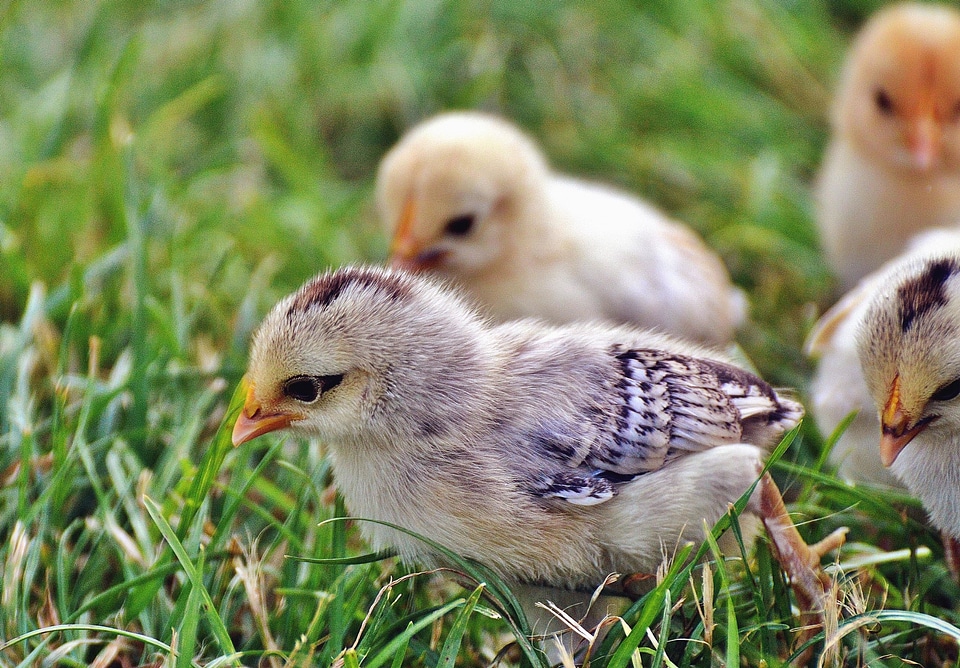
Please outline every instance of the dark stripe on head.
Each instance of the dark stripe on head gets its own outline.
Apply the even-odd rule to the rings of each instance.
[[[400,301],[408,296],[410,287],[402,275],[395,273],[389,273],[379,269],[363,267],[349,267],[325,274],[310,281],[299,291],[290,306],[287,314],[291,315],[304,312],[313,308],[324,308],[333,302],[347,289],[355,286],[380,293],[392,301]]]
[[[900,307],[900,324],[902,332],[906,333],[912,326],[916,319],[933,309],[946,305],[947,299],[944,285],[950,276],[958,272],[960,268],[954,260],[949,258],[943,258],[928,264],[922,273],[906,282],[898,288],[897,296]]]

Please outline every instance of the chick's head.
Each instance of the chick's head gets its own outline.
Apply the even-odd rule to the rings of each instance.
[[[960,437],[960,255],[942,254],[910,263],[878,293],[865,316],[857,337],[857,349],[864,375],[881,419],[880,456],[885,466],[892,466],[901,458],[901,468],[920,458],[944,460],[960,455],[946,452],[939,456],[933,450],[955,448],[954,444]]]
[[[433,270],[452,277],[461,277],[483,272],[505,257],[524,232],[516,228],[543,196],[547,169],[539,150],[517,128],[498,118],[475,112],[450,112],[430,119],[410,131],[382,160],[377,177],[377,202],[382,223],[392,237],[391,262],[394,266],[417,270]]]
[[[834,122],[839,132],[848,137],[856,148],[887,167],[925,173],[937,170],[960,170],[960,12],[946,6],[903,4],[878,12],[865,26],[856,40],[846,64],[834,110]]]
[[[476,337],[483,335],[480,321],[459,298],[424,281],[417,281],[402,272],[373,268],[352,267],[318,276],[276,305],[254,335],[246,378],[247,400],[233,432],[233,441],[237,445],[274,430],[289,428],[301,434],[339,442],[360,438],[401,436],[441,430],[434,404],[444,400],[456,405],[460,391],[469,393],[470,384],[457,374],[468,375],[481,358],[475,351]]]

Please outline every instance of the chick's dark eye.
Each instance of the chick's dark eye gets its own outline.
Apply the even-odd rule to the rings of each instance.
[[[893,103],[888,93],[882,89],[878,89],[875,93],[874,99],[877,107],[880,112],[886,115],[893,114]]]
[[[955,399],[960,393],[960,378],[959,378],[941,387],[931,396],[931,400],[938,401],[949,401]]]
[[[338,386],[344,378],[343,374],[336,374],[332,375],[312,376],[305,375],[290,377],[283,385],[283,392],[285,396],[304,403],[311,403],[317,400],[320,395]]]
[[[448,221],[445,228],[446,233],[453,236],[465,236],[472,230],[475,220],[475,216],[467,214],[455,217]]]
[[[311,403],[317,399],[321,390],[316,378],[309,376],[299,376],[288,379],[283,386],[283,393],[286,396],[305,403]]]

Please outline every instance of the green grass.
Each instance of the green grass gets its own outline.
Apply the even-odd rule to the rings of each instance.
[[[817,249],[809,188],[826,138],[826,112],[832,83],[850,33],[879,3],[866,1],[688,0],[655,3],[387,2],[31,2],[0,2],[0,529],[0,666],[486,665],[510,639],[521,642],[504,660],[534,664],[539,660],[507,590],[475,564],[457,563],[456,573],[410,575],[391,558],[369,558],[354,523],[332,520],[345,514],[318,444],[266,438],[235,451],[223,430],[239,405],[231,396],[243,371],[249,334],[274,301],[326,266],[383,258],[387,246],[374,221],[371,184],[379,158],[408,126],[440,109],[474,107],[509,115],[536,137],[559,169],[611,182],[647,197],[699,231],[722,256],[752,300],[752,321],[739,340],[767,379],[805,391],[810,369],[799,348],[815,314],[832,301],[832,281]],[[809,541],[845,524],[853,529],[841,563],[848,604],[831,639],[843,666],[956,663],[960,590],[946,572],[938,539],[919,521],[916,501],[844,485],[818,464],[822,438],[809,424],[774,468]],[[631,609],[591,654],[593,666],[781,665],[795,623],[782,574],[762,543],[747,570],[740,560],[674,564],[659,586]]]

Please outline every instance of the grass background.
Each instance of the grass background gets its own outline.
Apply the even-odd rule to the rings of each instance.
[[[509,116],[535,136],[558,169],[613,183],[646,197],[702,233],[752,299],[751,321],[738,339],[768,380],[805,390],[810,368],[799,347],[815,316],[833,299],[831,279],[818,251],[809,187],[825,142],[830,91],[850,36],[878,1],[678,0],[671,2],[358,1],[42,2],[6,0],[0,4],[0,553],[0,666],[273,665],[486,665],[520,621],[491,619],[494,604],[435,576],[416,575],[376,595],[401,569],[392,560],[346,565],[306,563],[283,555],[324,558],[363,554],[354,526],[318,521],[345,513],[330,490],[331,475],[317,445],[269,438],[235,451],[218,430],[244,366],[249,334],[272,303],[319,270],[347,262],[383,260],[386,248],[372,209],[372,180],[379,157],[415,122],[445,108],[481,108]],[[917,520],[916,503],[839,484],[820,464],[821,439],[809,423],[775,468],[811,541],[844,523],[853,529],[846,565],[862,564],[839,630],[837,661],[847,665],[955,665],[958,589],[944,569],[939,541]],[[782,578],[762,546],[751,575],[731,561],[675,573],[627,616],[633,635],[617,629],[591,665],[779,665],[792,619]],[[520,649],[508,660],[535,662]]]

